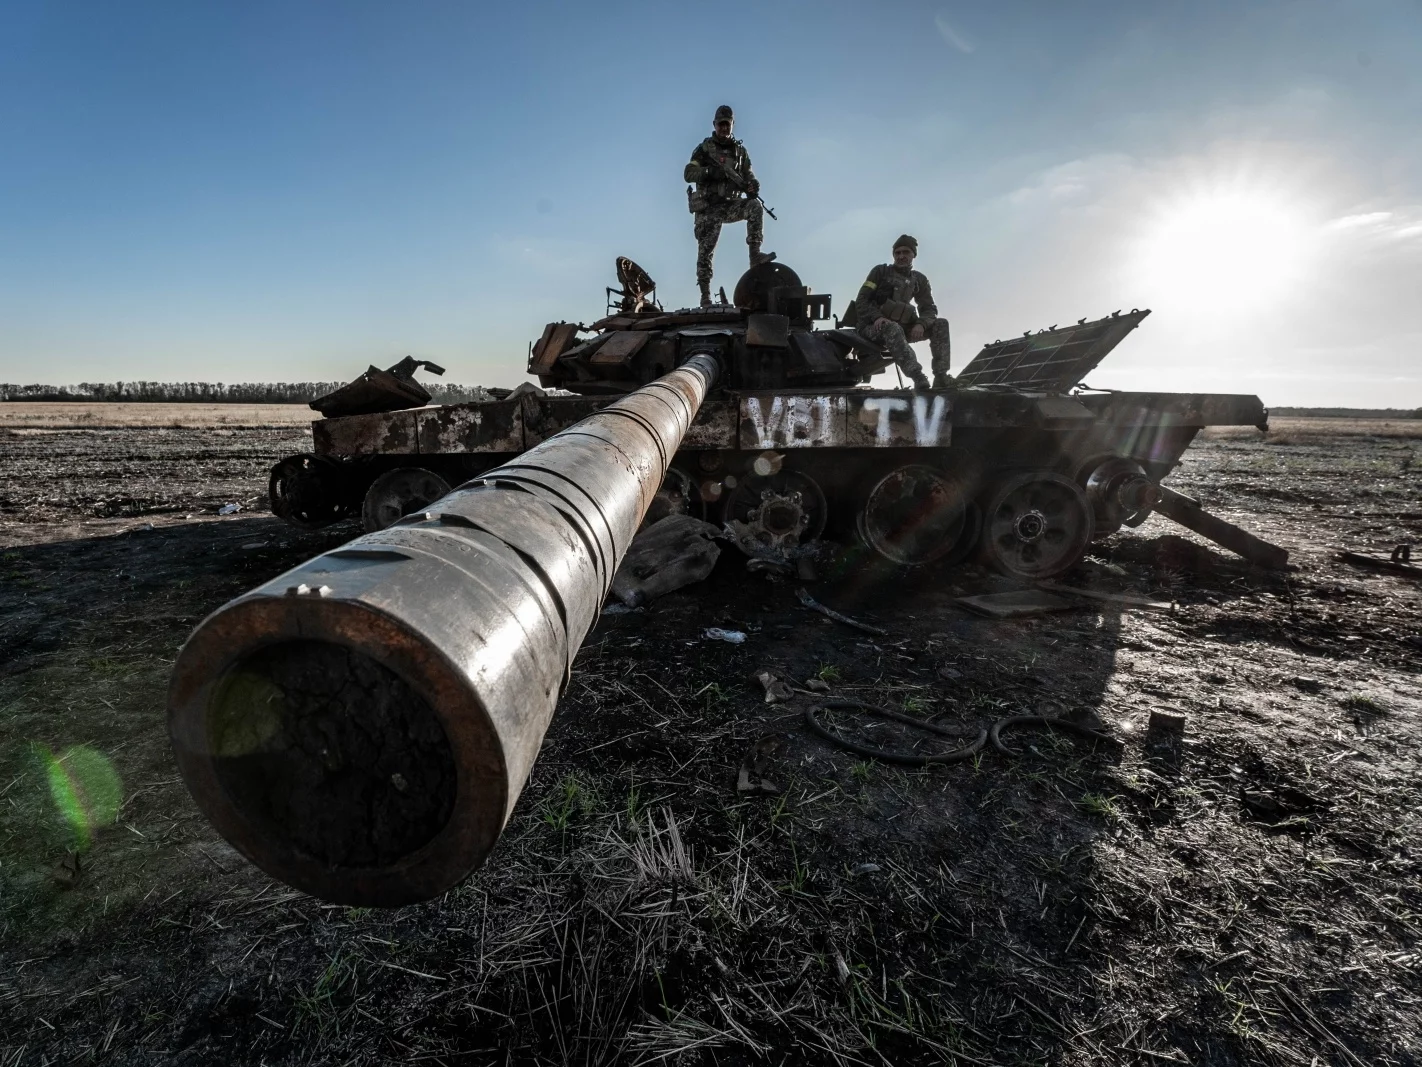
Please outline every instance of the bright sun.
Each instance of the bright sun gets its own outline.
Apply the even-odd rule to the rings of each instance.
[[[1194,191],[1162,203],[1145,227],[1133,265],[1133,279],[1152,306],[1170,305],[1213,320],[1236,319],[1249,312],[1263,312],[1304,283],[1312,269],[1313,228],[1306,212],[1284,196],[1244,187]]]

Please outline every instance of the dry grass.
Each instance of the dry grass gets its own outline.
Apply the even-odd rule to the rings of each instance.
[[[308,423],[320,417],[304,404],[234,404],[59,402],[0,402],[0,429],[25,430],[95,429],[128,427],[221,428],[258,428],[294,426]]]
[[[1203,440],[1261,440],[1273,444],[1313,443],[1322,440],[1344,437],[1374,437],[1422,440],[1422,419],[1367,419],[1312,417],[1271,417],[1269,421],[1270,430],[1264,435],[1252,427],[1223,426],[1206,428],[1201,434]]]

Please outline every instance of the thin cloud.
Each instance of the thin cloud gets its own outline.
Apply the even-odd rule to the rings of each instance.
[[[934,23],[939,33],[948,44],[965,54],[972,54],[978,47],[978,42],[966,34],[951,25],[945,13],[940,12],[934,15]]]
[[[1326,228],[1341,233],[1363,235],[1385,241],[1404,241],[1422,237],[1422,214],[1413,212],[1403,213],[1391,211],[1373,211],[1342,216],[1331,221]]]

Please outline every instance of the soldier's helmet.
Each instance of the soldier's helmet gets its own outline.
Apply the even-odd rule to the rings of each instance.
[[[713,121],[718,122],[724,120],[734,122],[734,116],[732,108],[728,105],[723,104],[716,109]]]

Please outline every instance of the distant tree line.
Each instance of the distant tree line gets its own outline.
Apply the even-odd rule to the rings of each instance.
[[[133,381],[106,383],[82,383],[68,386],[0,384],[0,401],[222,403],[261,404],[303,404],[338,389],[344,382],[251,383],[164,382]],[[433,403],[446,404],[488,399],[490,395],[483,387],[440,382],[422,381],[422,385],[431,393]]]
[[[1422,408],[1414,409],[1359,409],[1335,407],[1269,407],[1270,415],[1301,417],[1369,418],[1406,420],[1415,419],[1422,419]]]

